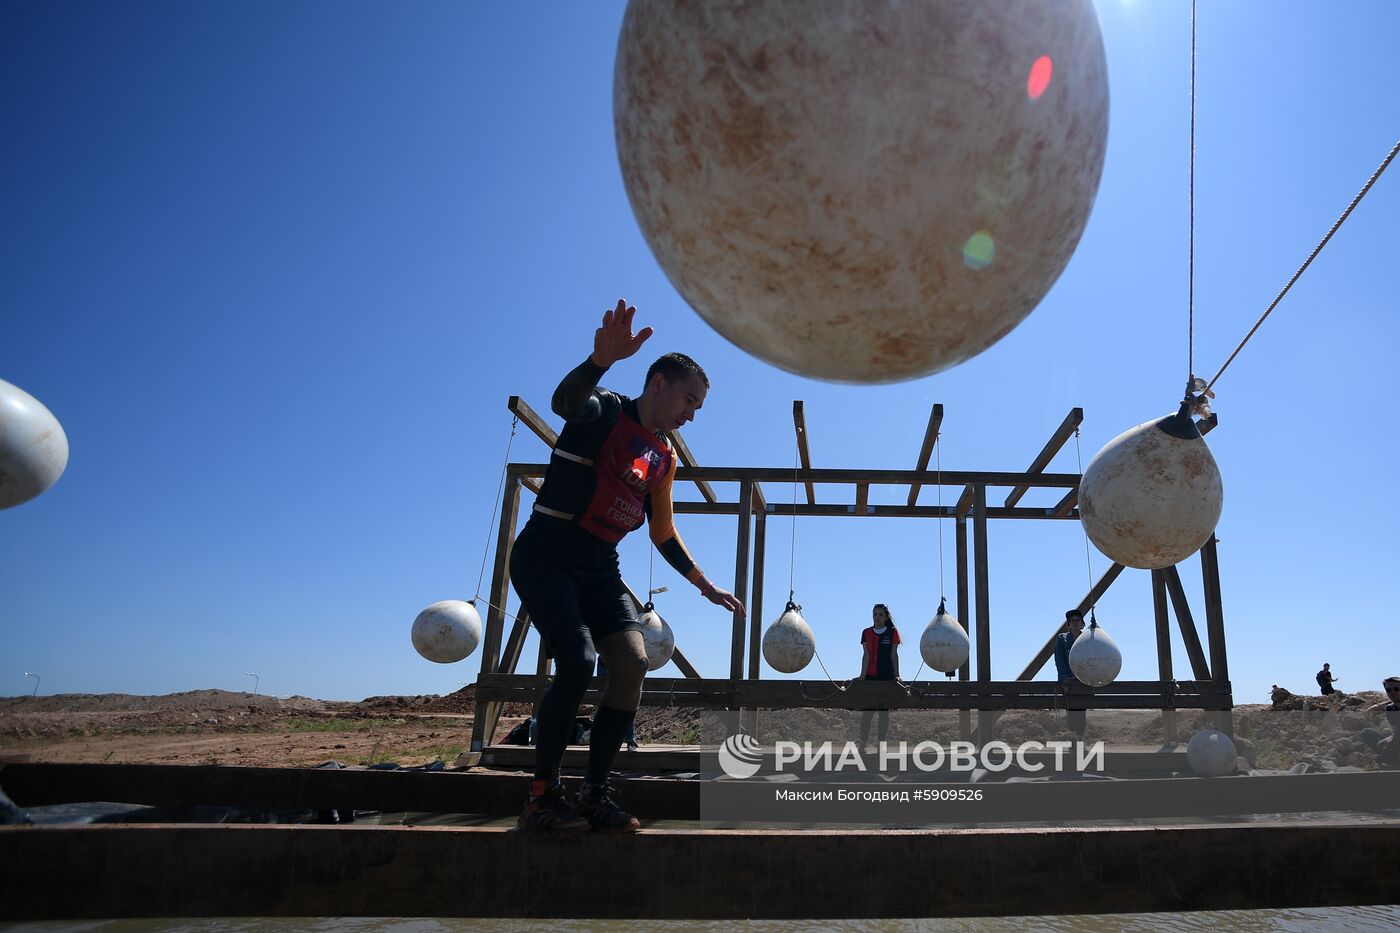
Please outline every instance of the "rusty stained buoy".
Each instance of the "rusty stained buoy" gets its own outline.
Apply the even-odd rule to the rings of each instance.
[[[1100,182],[1108,125],[1107,68],[1098,22],[1091,0],[922,0],[912,3],[793,0],[758,3],[631,0],[621,28],[614,79],[615,134],[624,183],[642,234],[675,288],[709,325],[744,350],[791,373],[840,382],[881,383],[911,379],[952,367],[998,342],[1028,315],[1059,277],[1083,232]]]
[[[428,606],[413,621],[411,636],[414,647],[423,658],[438,663],[455,663],[468,657],[480,643],[482,632],[479,614],[472,603],[459,600],[443,600]]]
[[[952,614],[946,611],[945,605],[942,601],[936,615],[925,628],[920,640],[920,653],[925,663],[930,667],[943,673],[951,673],[959,669],[968,659],[970,652],[970,642],[967,634]]]
[[[782,673],[795,673],[806,667],[810,662],[815,652],[815,639],[812,630],[801,614],[801,607],[789,601],[784,611],[763,635],[762,649],[765,660],[773,669]]]
[[[1080,634],[1071,647],[1069,654],[1069,662],[1071,670],[1079,681],[1091,687],[1103,687],[1115,680],[1122,668],[1122,654],[1115,641],[1095,622]]]
[[[1223,486],[1219,468],[1184,403],[1179,413],[1139,425],[1111,440],[1089,463],[1079,483],[1078,504],[1081,522],[1088,537],[1102,553],[1124,566],[1142,569],[1165,569],[1191,556],[1208,541],[1219,520],[1223,505]]]
[[[647,603],[644,611],[638,620],[642,627],[641,632],[648,661],[648,671],[655,671],[664,666],[671,658],[674,652],[675,644],[674,634],[670,626],[655,610],[651,603]]]
[[[69,455],[69,446],[65,432],[55,416],[38,400],[13,384],[0,379],[0,509],[16,506],[35,498],[53,486],[65,470]]]

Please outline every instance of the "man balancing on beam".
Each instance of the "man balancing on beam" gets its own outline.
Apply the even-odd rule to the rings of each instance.
[[[712,603],[743,615],[744,605],[731,593],[712,584],[693,561],[674,528],[671,492],[677,461],[664,434],[691,421],[703,403],[709,386],[705,373],[691,358],[675,352],[659,358],[648,370],[642,395],[634,400],[597,386],[611,364],[633,356],[652,333],[650,326],[632,334],[633,308],[620,299],[595,332],[593,354],[562,380],[552,399],[552,410],[565,419],[531,517],[516,540],[510,558],[511,581],[553,657],[557,671],[539,706],[535,768],[527,803],[517,823],[519,830],[558,834],[587,831],[637,832],[639,821],[615,805],[606,777],[636,714],[648,665],[639,623],[619,571],[616,542],[648,520],[651,539],[668,563],[699,588]],[[598,653],[607,661],[608,682],[594,718],[584,785],[572,805],[567,801],[558,775],[580,703],[588,687]]]

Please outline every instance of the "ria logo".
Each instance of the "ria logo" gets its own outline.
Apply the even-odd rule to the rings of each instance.
[[[742,733],[729,736],[718,750],[719,763],[725,774],[732,778],[743,779],[754,776],[760,768],[763,755],[762,747],[754,737]]]

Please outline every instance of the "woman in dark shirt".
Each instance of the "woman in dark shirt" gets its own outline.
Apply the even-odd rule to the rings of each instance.
[[[873,625],[863,630],[861,637],[863,652],[860,680],[895,680],[899,679],[898,648],[901,640],[888,609],[884,604],[876,604],[872,610]],[[860,746],[863,750],[867,744],[875,710],[866,710],[862,716],[860,731]],[[880,708],[879,713],[878,741],[882,743],[886,740],[889,726],[889,712],[887,708]]]

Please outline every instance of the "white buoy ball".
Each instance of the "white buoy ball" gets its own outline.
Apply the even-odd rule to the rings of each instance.
[[[1084,684],[1094,687],[1106,686],[1116,678],[1122,667],[1122,654],[1115,641],[1105,633],[1102,626],[1085,629],[1076,639],[1069,652],[1069,664],[1076,678]]]
[[[655,671],[664,666],[671,659],[675,646],[674,633],[669,625],[653,610],[647,610],[638,618],[642,628],[641,632],[648,660],[648,671]]]
[[[412,626],[412,641],[415,648],[425,659],[439,663],[454,663],[462,660],[471,654],[481,641],[482,630],[479,614],[471,603],[458,600],[444,600],[431,605],[418,614]]]
[[[800,613],[800,607],[794,607],[790,605],[764,634],[762,648],[765,660],[774,670],[784,673],[794,673],[806,667],[815,653],[815,641],[813,632]]]
[[[1141,424],[1113,439],[1093,458],[1080,479],[1078,502],[1081,522],[1090,540],[1109,558],[1125,566],[1142,569],[1163,569],[1176,564],[1198,551],[1215,530],[1223,508],[1223,487],[1220,471],[1206,443],[1189,417],[1179,414]]]
[[[912,379],[952,367],[995,344],[1027,316],[1056,281],[1080,239],[1098,189],[1107,139],[1108,89],[1104,49],[1092,0],[923,0],[908,3],[795,0],[737,3],[630,0],[621,28],[614,78],[615,134],[624,183],[641,231],[671,283],[706,322],[745,351],[794,374],[842,382],[879,383]]]
[[[1188,743],[1187,750],[1188,765],[1193,772],[1202,776],[1223,776],[1235,773],[1237,762],[1237,749],[1228,735],[1213,728],[1206,728],[1194,734]]]
[[[920,652],[924,661],[929,667],[944,673],[956,671],[969,659],[970,647],[968,635],[953,616],[941,608],[925,629],[920,640]]]
[[[43,404],[23,390],[0,379],[0,509],[16,506],[42,494],[58,480],[67,465],[69,450],[66,434],[57,419]]]

